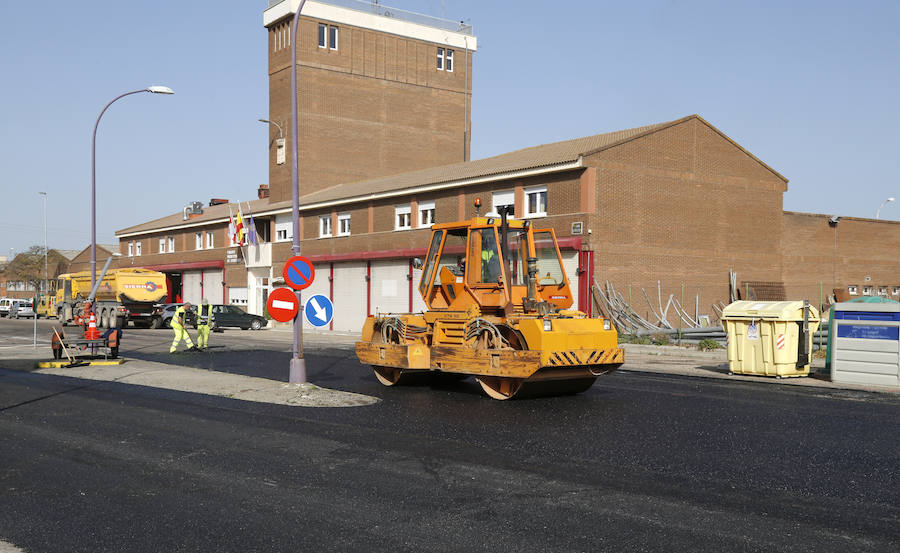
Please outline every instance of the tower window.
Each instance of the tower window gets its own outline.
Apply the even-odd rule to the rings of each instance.
[[[453,72],[453,58],[454,50],[446,49],[442,47],[437,47],[437,64],[436,66],[437,70],[444,70],[449,72]]]
[[[328,48],[332,50],[338,50],[338,27],[324,24],[325,23],[318,23],[318,48]]]

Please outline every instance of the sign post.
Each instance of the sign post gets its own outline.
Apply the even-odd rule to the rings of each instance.
[[[299,195],[299,139],[297,67],[297,50],[300,43],[298,30],[300,15],[306,0],[301,0],[292,19],[291,36],[296,37],[291,46],[291,137],[290,144],[292,152],[291,179],[292,201],[292,252],[294,256],[299,256],[300,252]],[[294,329],[293,354],[290,363],[289,383],[306,382],[306,371],[302,348],[302,320],[299,315],[294,318]],[[301,301],[301,293],[299,289],[295,293],[298,306]]]

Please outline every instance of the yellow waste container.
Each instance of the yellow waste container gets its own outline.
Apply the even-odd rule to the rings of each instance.
[[[806,301],[761,302],[755,301],[736,301],[724,309],[722,318],[728,340],[727,353],[731,373],[782,377],[805,376],[809,374],[813,335],[819,327],[820,320],[818,311]]]

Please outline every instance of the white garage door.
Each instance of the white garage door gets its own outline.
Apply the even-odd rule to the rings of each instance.
[[[406,258],[397,260],[371,261],[371,309],[373,314],[380,313],[409,313],[409,281],[407,277],[409,269],[409,262]]]
[[[182,275],[182,301],[186,302],[190,302],[195,305],[198,305],[202,299],[202,289],[201,285],[202,271],[184,271]]]
[[[330,267],[329,263],[318,263],[314,265],[315,275],[312,284],[301,292],[301,300],[305,306],[307,299],[313,295],[320,294],[326,297],[330,297],[330,288],[329,284]],[[329,330],[328,326],[318,328],[308,324],[304,315],[304,330]]]
[[[223,273],[221,269],[203,270],[203,293],[205,298],[212,304],[224,304]]]
[[[367,303],[366,261],[358,262],[334,263],[334,315],[333,322],[334,330],[359,333],[367,315],[366,310]]]
[[[577,274],[579,253],[578,251],[564,249],[560,251],[563,262],[563,267],[569,280],[570,290],[572,294],[573,302],[571,308],[578,309],[579,287],[579,278]]]

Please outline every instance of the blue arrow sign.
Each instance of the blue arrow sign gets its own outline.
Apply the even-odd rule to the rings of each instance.
[[[305,309],[305,315],[308,322],[312,325],[318,327],[324,326],[330,323],[333,317],[334,311],[333,304],[329,298],[320,294],[316,294],[307,299]]]

